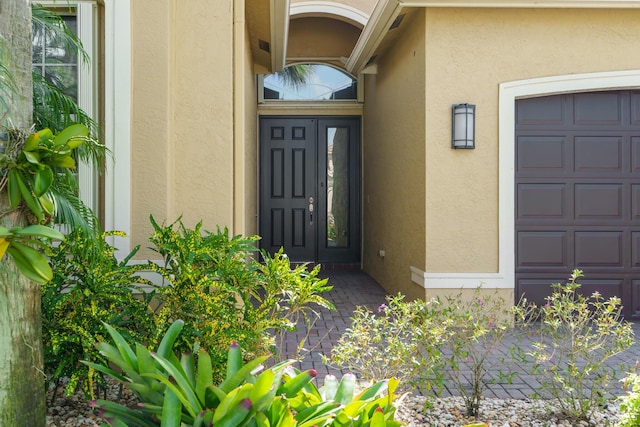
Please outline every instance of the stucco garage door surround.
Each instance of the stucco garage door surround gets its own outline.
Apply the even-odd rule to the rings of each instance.
[[[515,125],[515,106],[517,100],[566,93],[577,93],[640,88],[640,70],[565,75],[523,80],[501,83],[499,87],[499,239],[498,272],[472,272],[468,273],[424,271],[414,266],[411,267],[411,277],[414,282],[428,289],[447,289],[474,288],[480,285],[486,288],[514,289],[515,285]],[[639,304],[639,296],[635,293],[633,303],[637,308]],[[562,281],[566,278],[563,274]]]
[[[639,309],[636,295],[640,286],[640,148],[640,91],[612,91],[561,95],[524,99],[516,102],[515,196],[516,200],[516,294],[541,303],[550,292],[549,283],[563,281],[574,266],[585,271],[586,277],[581,281],[584,293],[601,292],[605,297],[616,295],[621,297],[628,315]]]

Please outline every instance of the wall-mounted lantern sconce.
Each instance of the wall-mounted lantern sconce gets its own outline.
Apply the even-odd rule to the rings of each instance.
[[[452,148],[457,149],[471,149],[475,148],[475,105],[464,103],[466,104],[454,104],[452,107]]]

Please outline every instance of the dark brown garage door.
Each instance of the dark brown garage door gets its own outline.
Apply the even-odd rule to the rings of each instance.
[[[550,283],[565,281],[573,268],[583,269],[586,277],[581,280],[583,293],[601,292],[605,297],[616,295],[622,298],[625,315],[640,316],[640,91],[617,91],[560,95],[520,100],[516,104],[516,238],[516,294],[541,303],[550,292]]]

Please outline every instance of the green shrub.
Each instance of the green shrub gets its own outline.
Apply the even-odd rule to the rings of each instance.
[[[367,380],[376,380],[393,376],[423,392],[433,390],[438,394],[447,378],[451,381],[465,402],[467,415],[477,416],[481,398],[487,382],[486,375],[490,368],[499,363],[506,367],[500,371],[506,376],[512,376],[504,359],[490,357],[512,327],[511,305],[498,295],[477,288],[471,299],[464,299],[462,293],[447,298],[445,302],[435,299],[426,302],[419,300],[405,302],[402,295],[387,298],[387,303],[380,306],[377,314],[364,307],[358,307],[355,311],[349,327],[332,350],[331,358],[334,363],[358,372]]]
[[[438,368],[441,364],[439,351],[436,350],[446,336],[446,329],[434,322],[434,308],[438,303],[434,300],[427,302],[419,300],[404,302],[404,295],[388,296],[385,304],[381,305],[376,313],[366,307],[358,306],[354,312],[350,324],[331,351],[331,362],[358,373],[366,381],[376,381],[393,377],[398,378],[401,383],[426,391],[441,386],[442,373]]]
[[[141,400],[135,408],[129,408],[117,403],[101,400],[90,403],[101,410],[100,414],[113,426],[204,426],[213,425],[225,427],[245,426],[279,426],[284,427],[301,426],[383,426],[396,427],[401,424],[394,420],[393,394],[397,381],[381,382],[355,393],[356,378],[349,373],[339,382],[329,375],[326,385],[319,390],[311,382],[315,376],[315,370],[300,372],[291,367],[292,360],[282,362],[257,374],[267,355],[243,364],[241,348],[235,343],[230,346],[227,358],[226,377],[222,383],[216,386],[213,380],[213,369],[210,356],[204,349],[185,353],[179,358],[171,349],[184,325],[180,319],[172,324],[160,343],[156,352],[151,352],[138,343],[133,349],[115,329],[108,327],[114,344],[100,343],[97,347],[120,372],[115,371],[106,365],[99,365],[87,362],[88,365],[125,383]]]
[[[145,342],[154,329],[149,310],[149,301],[153,293],[134,295],[138,289],[133,284],[146,282],[135,276],[140,267],[127,265],[130,258],[137,252],[137,248],[124,260],[118,262],[114,253],[115,249],[104,240],[108,236],[120,236],[124,233],[114,232],[104,233],[97,236],[89,236],[80,228],[67,235],[66,240],[50,250],[49,256],[53,267],[53,279],[41,287],[42,325],[45,372],[48,380],[58,384],[62,378],[67,377],[66,394],[72,394],[81,382],[86,393],[93,394],[93,386],[96,382],[101,383],[101,375],[79,362],[83,360],[98,362],[105,360],[95,348],[95,343],[104,339],[106,332],[102,322],[106,321],[118,327],[130,339]]]
[[[627,395],[620,398],[620,411],[621,413],[620,420],[618,427],[640,427],[640,375],[637,374],[637,368],[635,373],[631,373],[623,380],[624,384],[624,388],[628,391]]]
[[[261,264],[251,258],[256,251],[255,242],[259,237],[230,236],[226,228],[215,233],[202,230],[202,224],[198,223],[193,229],[186,228],[180,219],[169,225],[160,225],[151,217],[154,232],[150,239],[154,246],[154,250],[162,256],[165,265],[147,264],[149,269],[158,273],[165,279],[164,285],[156,291],[160,307],[157,316],[158,331],[162,331],[178,317],[185,321],[185,330],[176,344],[176,349],[181,352],[188,351],[195,340],[210,353],[217,379],[222,379],[227,349],[232,342],[238,342],[249,358],[268,353],[275,348],[274,333],[294,328],[299,317],[313,312],[310,304],[317,304],[329,308],[334,307],[318,294],[332,288],[317,277],[318,267],[308,272],[303,265],[292,270],[287,258],[280,253],[272,257],[263,254],[265,264]]]
[[[439,349],[443,356],[443,368],[446,373],[445,377],[452,382],[465,403],[466,416],[478,416],[480,404],[487,383],[494,379],[487,379],[487,373],[496,367],[500,375],[508,380],[514,375],[509,366],[509,361],[502,355],[495,355],[495,351],[501,344],[506,336],[513,328],[513,304],[500,295],[497,290],[493,292],[477,287],[470,297],[465,298],[463,293],[447,297],[445,304],[439,304],[440,309],[436,313],[436,321],[445,327],[445,336]]]
[[[583,276],[581,270],[574,270],[567,284],[554,284],[552,294],[548,297],[545,305],[537,307],[533,304],[521,308],[520,315],[526,324],[536,321],[533,328],[535,333],[533,347],[530,353],[533,359],[531,371],[540,383],[543,396],[554,399],[565,416],[578,420],[589,420],[598,407],[605,404],[608,397],[606,391],[610,382],[617,373],[604,364],[606,360],[630,347],[634,340],[632,326],[621,318],[621,301],[617,296],[605,300],[597,291],[590,296],[585,296],[579,293],[580,284],[576,281]],[[619,369],[629,369],[622,365]]]

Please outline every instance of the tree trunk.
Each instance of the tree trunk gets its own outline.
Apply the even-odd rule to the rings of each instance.
[[[0,262],[0,425],[8,427],[39,427],[46,425],[46,411],[41,334],[41,321],[40,288],[20,274],[11,258],[6,254]],[[29,0],[0,0],[0,33],[9,52],[9,59],[5,65],[9,69],[18,90],[13,96],[10,102],[10,123],[17,128],[29,128],[32,120],[32,93],[31,62],[32,58],[31,11]],[[0,219],[0,224],[6,227],[19,226],[23,218],[19,212],[15,212]],[[0,196],[0,212],[7,212],[7,194],[3,192]]]

